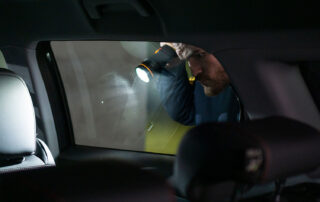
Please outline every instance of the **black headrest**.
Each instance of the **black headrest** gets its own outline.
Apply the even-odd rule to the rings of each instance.
[[[286,118],[276,117],[263,119],[252,121],[245,123],[210,123],[195,127],[187,133],[180,145],[177,155],[174,170],[174,175],[172,179],[178,189],[183,195],[187,195],[194,183],[204,181],[214,184],[229,180],[247,183],[261,183],[269,181],[311,171],[320,165],[320,132],[309,126],[300,122]]]
[[[173,190],[166,181],[165,179],[152,173],[130,164],[123,162],[113,160],[104,162],[87,162],[79,164],[75,164],[65,167],[55,167],[11,173],[7,175],[4,174],[0,175],[0,201],[90,201],[97,201],[120,202],[126,201],[135,202],[174,202],[174,197]]]
[[[0,163],[9,159],[17,158],[33,153],[35,150],[36,127],[34,110],[31,98],[29,92],[25,83],[21,78],[14,73],[8,70],[0,68],[0,138]]]

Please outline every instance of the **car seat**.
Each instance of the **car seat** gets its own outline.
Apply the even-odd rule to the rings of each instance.
[[[30,95],[26,85],[22,78],[21,78],[13,72],[9,70],[0,68],[0,148],[0,173],[8,172],[45,166],[54,166],[55,164],[54,160],[50,151],[44,142],[36,137],[36,124],[34,110]]]
[[[282,117],[272,117],[259,120],[250,121],[242,123],[209,123],[198,126],[190,130],[183,139],[178,150],[174,168],[174,173],[171,180],[179,193],[193,201],[237,201],[236,198],[242,198],[237,195],[240,189],[249,189],[251,185],[264,184],[271,182],[277,182],[276,193],[283,187],[286,178],[297,175],[310,172],[317,169],[320,164],[320,132],[304,123]]]

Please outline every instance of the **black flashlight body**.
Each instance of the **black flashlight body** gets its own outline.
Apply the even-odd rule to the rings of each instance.
[[[162,68],[171,60],[176,57],[177,57],[177,55],[174,49],[171,47],[167,45],[165,45],[157,50],[153,55],[148,58],[145,59],[141,64],[136,67],[145,71],[148,73],[149,77],[153,77],[153,73],[158,71]]]

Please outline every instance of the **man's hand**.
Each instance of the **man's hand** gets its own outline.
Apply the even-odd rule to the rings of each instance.
[[[163,46],[167,45],[174,49],[175,50],[177,49],[174,47],[174,43],[168,42],[160,42],[160,47],[164,47]]]
[[[188,58],[193,52],[195,48],[194,46],[185,44],[184,43],[180,43],[164,42],[160,42],[160,46],[163,47],[161,46],[167,45],[171,47],[175,50],[177,54],[180,59],[180,60],[184,60]]]

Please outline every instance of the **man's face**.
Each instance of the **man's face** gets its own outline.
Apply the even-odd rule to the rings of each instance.
[[[229,83],[229,78],[224,69],[220,63],[215,56],[207,52],[202,49],[193,46],[193,51],[191,55],[187,60],[189,64],[192,73],[196,78],[200,82],[204,88],[204,91],[207,96],[213,96],[219,94]]]

